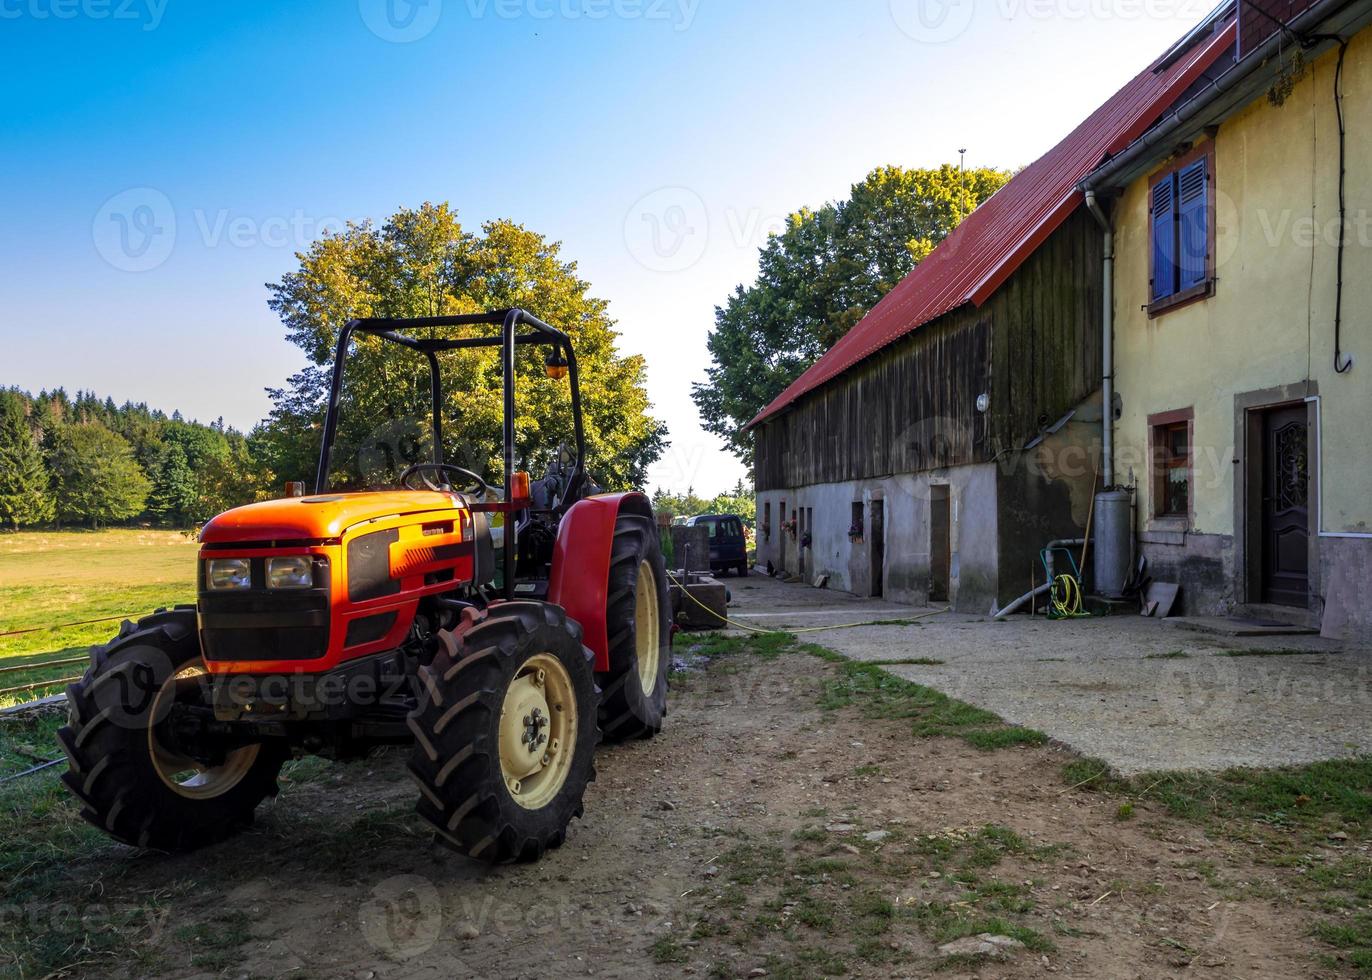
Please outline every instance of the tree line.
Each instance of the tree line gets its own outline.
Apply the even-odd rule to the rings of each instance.
[[[273,390],[271,414],[245,435],[217,421],[208,426],[133,403],[119,406],[92,393],[0,391],[0,527],[87,525],[93,527],[135,521],[189,527],[234,506],[280,494],[285,481],[314,481],[334,350],[340,328],[351,318],[429,317],[522,307],[570,334],[579,364],[589,471],[598,484],[613,489],[639,489],[667,444],[667,428],[652,415],[642,357],[620,355],[607,302],[595,297],[559,244],[510,220],[493,220],[469,231],[448,203],[400,209],[379,226],[366,221],[322,237],[297,257],[298,267],[267,287],[269,304],[306,360],[304,369]],[[330,478],[334,490],[394,486],[403,467],[429,458],[432,406],[427,360],[371,336],[358,336],[349,352]],[[501,362],[496,348],[442,354],[444,459],[480,473],[496,485],[503,478]],[[539,475],[573,433],[567,382],[548,377],[543,349],[524,346],[517,353],[516,465]]]
[[[752,488],[740,479],[732,489],[711,498],[698,496],[691,486],[683,494],[662,488],[655,490],[651,497],[655,513],[677,517],[689,517],[707,514],[730,514],[740,517],[746,527],[751,528],[755,522],[755,498]]]
[[[130,402],[121,406],[83,390],[72,396],[62,389],[33,395],[17,388],[0,389],[0,524],[11,529],[37,525],[84,525],[94,528],[136,520],[186,528],[226,509],[265,496],[270,475],[255,458],[245,436],[218,420],[207,425]]]

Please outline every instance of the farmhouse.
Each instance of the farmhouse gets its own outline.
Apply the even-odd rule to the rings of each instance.
[[[1028,591],[1040,549],[1053,540],[1082,538],[1096,487],[1111,480],[1097,474],[1109,449],[1101,409],[1110,335],[1102,330],[1107,278],[1102,231],[1078,184],[1108,157],[1124,149],[1196,91],[1210,85],[1233,61],[1236,27],[1231,14],[1213,18],[1133,79],[1045,155],[1024,169],[969,217],[828,352],[753,419],[759,560],[810,579],[827,574],[830,587],[907,601],[949,602],[959,610],[980,612]]]
[[[1121,399],[1115,479],[1135,488],[1138,547],[1156,578],[1180,582],[1186,611],[1297,620],[1338,638],[1372,640],[1372,274],[1368,217],[1372,203],[1372,40],[1364,29],[1372,15],[1368,0],[1267,0],[1241,9],[1235,63],[1088,178],[1084,187],[1114,204],[1116,383]]]

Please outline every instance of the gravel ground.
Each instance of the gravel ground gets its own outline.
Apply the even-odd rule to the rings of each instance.
[[[1154,770],[1219,770],[1234,766],[1264,767],[1372,753],[1372,650],[1350,648],[1316,637],[1233,638],[1188,631],[1134,615],[1056,623],[1017,615],[999,624],[984,617],[942,613],[905,626],[871,626],[803,634],[804,639],[865,661],[938,660],[937,664],[891,664],[890,672],[995,712],[1010,722],[1038,729],[1086,755],[1104,759],[1126,776]],[[745,582],[729,579],[734,601],[730,611],[743,622],[770,628],[794,629],[866,620],[900,619],[929,614],[931,610],[783,583],[755,573]]]

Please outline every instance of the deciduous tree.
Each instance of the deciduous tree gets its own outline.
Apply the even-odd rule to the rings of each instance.
[[[262,462],[283,479],[312,479],[320,442],[320,426],[338,331],[350,318],[434,316],[522,307],[571,334],[579,363],[590,472],[610,489],[641,486],[647,468],[665,448],[666,427],[651,416],[642,357],[620,355],[604,300],[595,299],[557,243],[507,220],[487,222],[478,233],[467,232],[446,203],[398,211],[380,228],[365,223],[321,239],[300,257],[300,267],[269,286],[271,306],[311,363],[273,395],[274,407],[270,419],[252,435],[252,443]],[[348,361],[332,480],[340,487],[391,482],[403,464],[425,457],[430,410],[428,372],[424,358],[372,337],[360,336]],[[498,351],[486,349],[443,354],[445,457],[496,480],[501,475],[501,381]],[[573,433],[567,383],[546,378],[543,351],[521,347],[517,361],[516,449],[519,465],[537,471]]]
[[[152,486],[138,464],[127,441],[97,421],[60,425],[54,435],[54,447],[49,460],[55,478],[57,514],[60,520],[88,522],[93,529],[102,524],[126,520],[142,513]]]
[[[1010,173],[991,169],[962,170],[948,165],[935,169],[878,168],[853,187],[847,200],[791,214],[782,232],[771,237],[761,252],[758,278],[752,286],[740,286],[715,313],[715,325],[708,342],[713,363],[704,383],[695,384],[693,395],[706,429],[723,437],[736,455],[751,463],[751,442],[741,428],[849,330],[971,211],[1007,181]]]

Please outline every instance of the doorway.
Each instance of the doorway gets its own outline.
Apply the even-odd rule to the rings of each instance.
[[[873,499],[871,505],[871,522],[870,571],[871,597],[880,597],[884,596],[884,565],[885,543],[884,520],[884,499]]]
[[[778,527],[779,557],[778,567],[783,577],[787,574],[787,543],[788,532],[782,527]],[[784,499],[780,501],[779,518],[782,524],[787,523],[787,503]]]
[[[929,597],[931,602],[948,602],[951,589],[951,498],[949,485],[931,485],[930,490],[930,582]]]
[[[1261,435],[1261,506],[1258,511],[1259,527],[1261,594],[1263,602],[1306,609],[1309,603],[1309,458],[1307,408],[1303,403],[1268,410],[1262,413]]]

